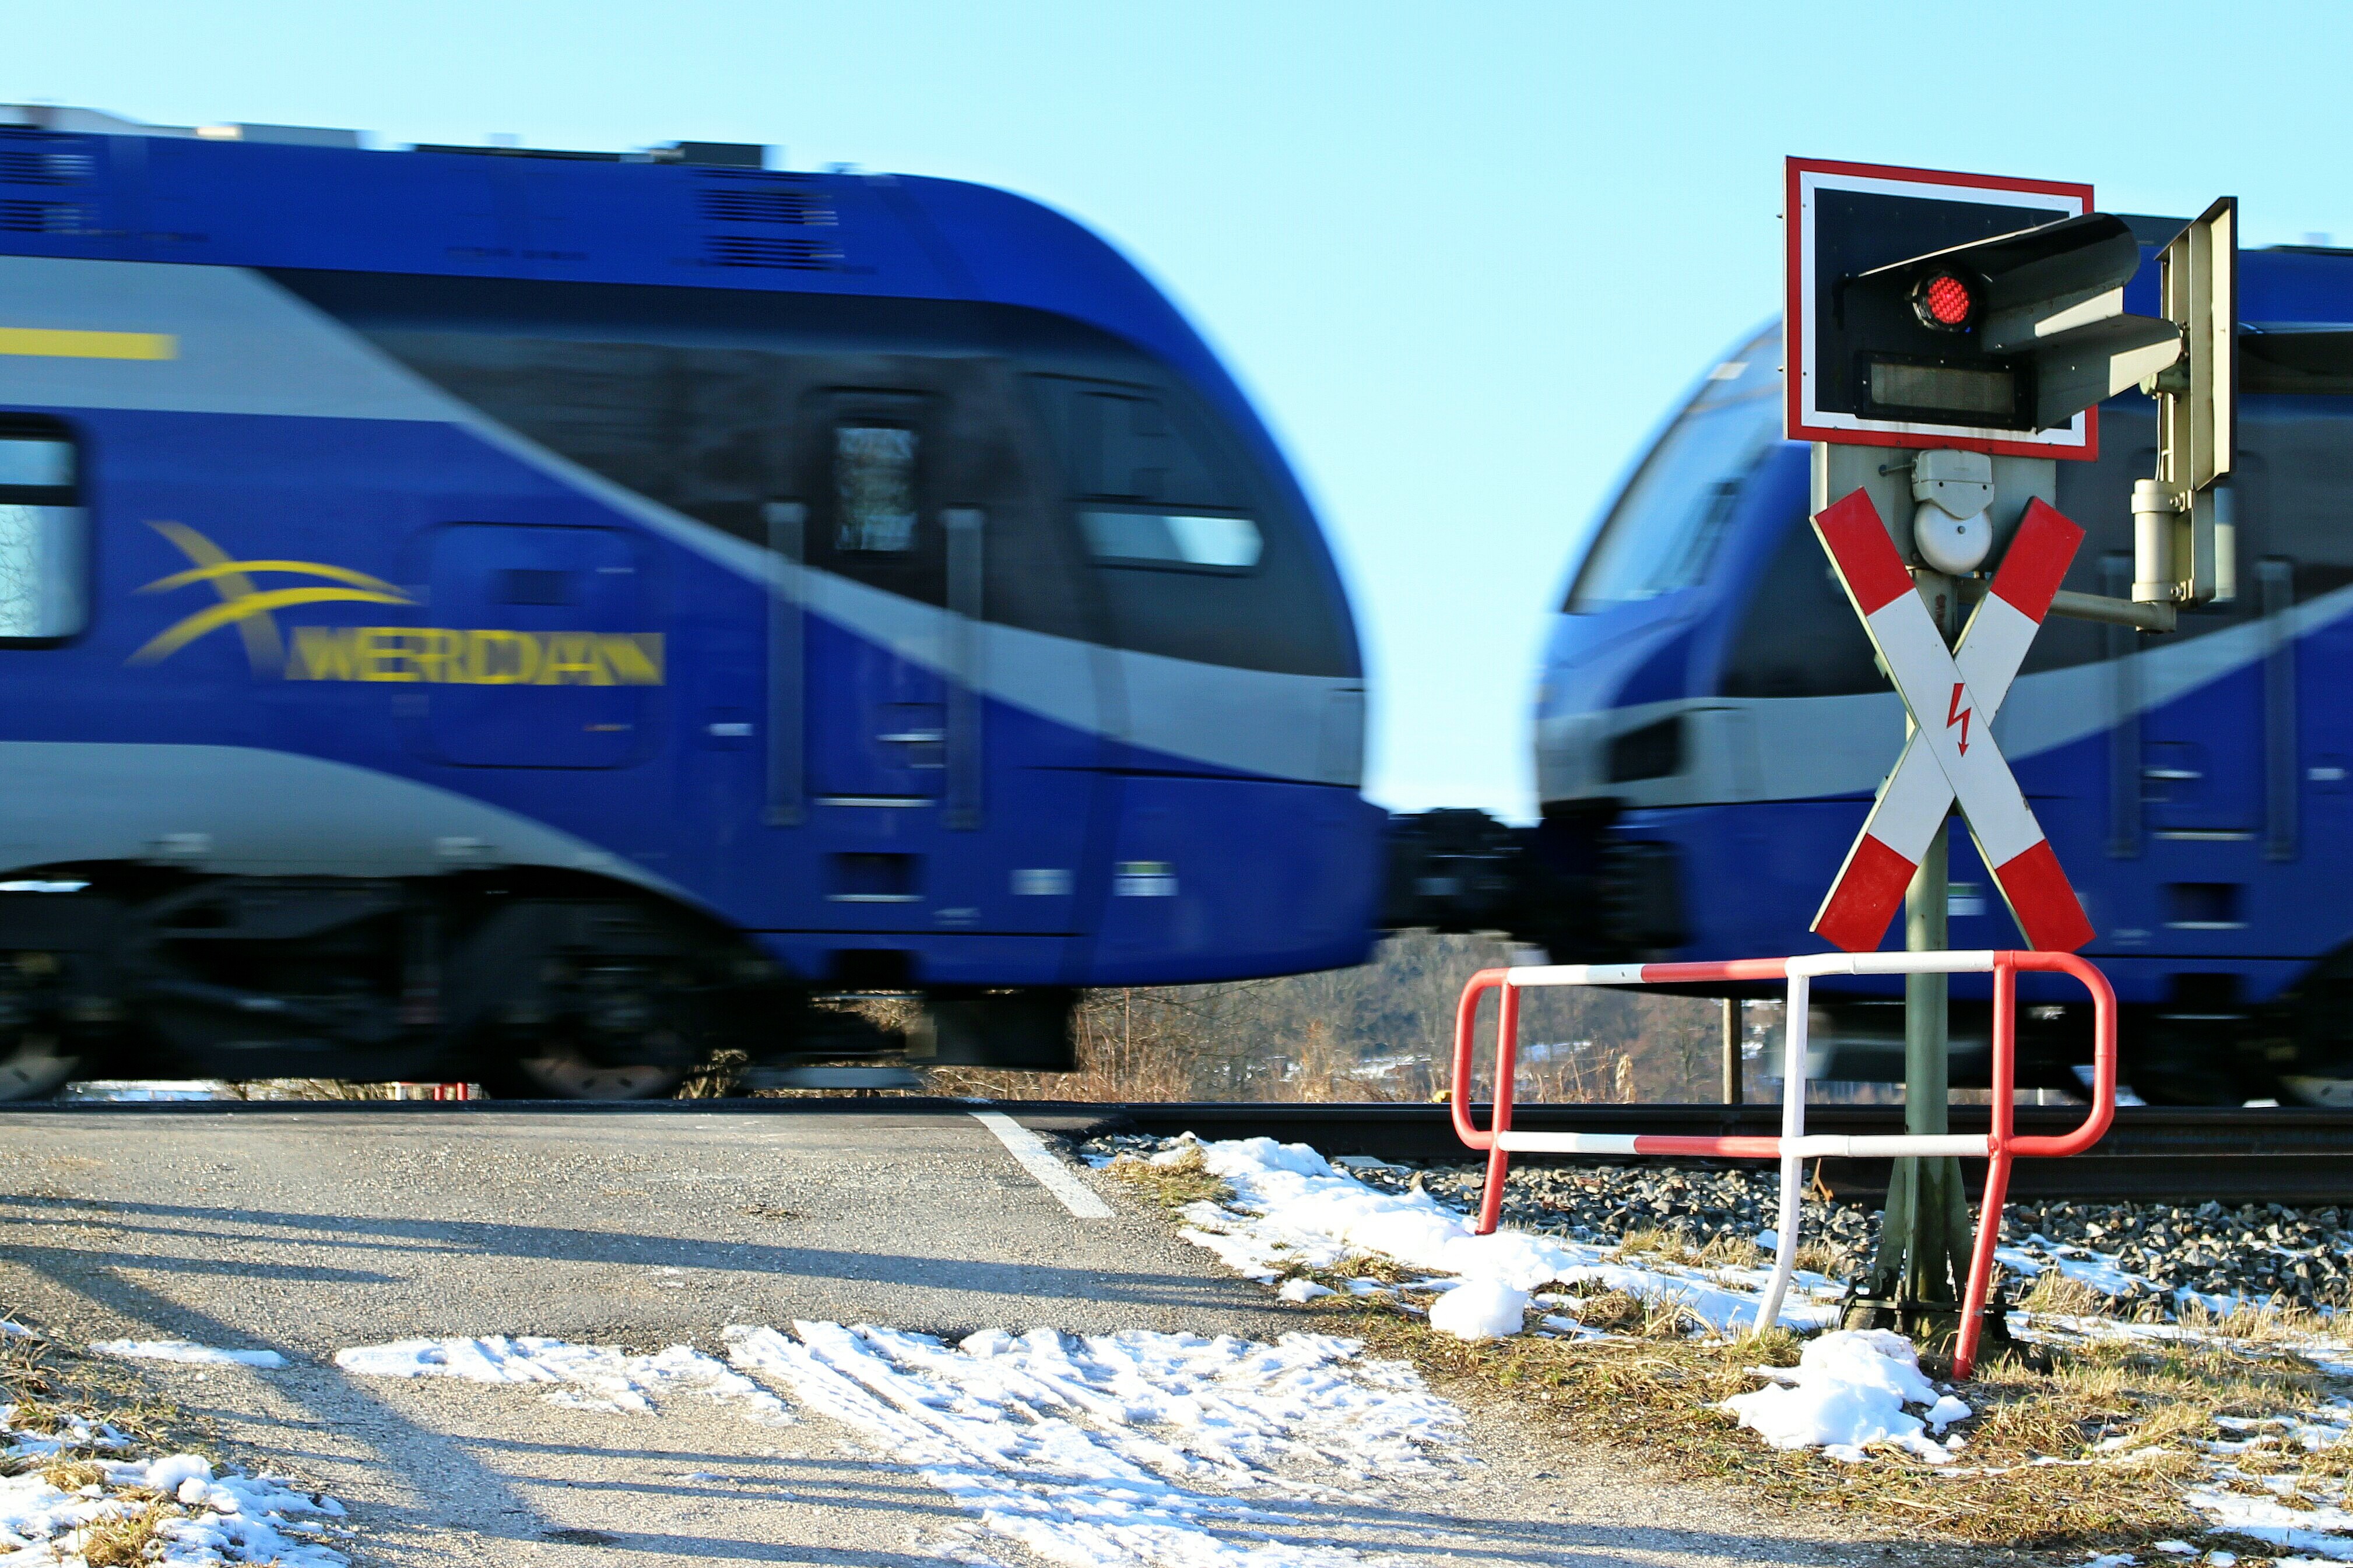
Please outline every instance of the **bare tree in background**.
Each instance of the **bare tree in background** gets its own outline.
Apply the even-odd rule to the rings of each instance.
[[[1442,1091],[1449,1077],[1456,1004],[1464,982],[1478,969],[1513,962],[1514,949],[1493,939],[1409,932],[1385,940],[1366,966],[1291,977],[1200,986],[1110,989],[1085,994],[1073,1022],[1080,1069],[1068,1075],[937,1068],[929,1074],[934,1089],[953,1093],[1094,1100],[1425,1100]],[[1716,1093],[1719,1005],[1713,1000],[1577,988],[1529,992],[1524,1005],[1517,1096],[1525,1100],[1566,1102],[1707,1100]],[[1492,1039],[1492,1000],[1481,1038]]]

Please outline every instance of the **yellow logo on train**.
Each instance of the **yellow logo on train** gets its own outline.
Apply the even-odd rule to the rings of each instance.
[[[192,566],[141,586],[141,594],[162,594],[208,584],[217,599],[165,628],[130,657],[132,665],[155,664],[216,630],[236,626],[256,676],[309,680],[508,685],[661,685],[664,679],[663,635],[477,628],[294,626],[290,653],[275,619],[276,612],[314,605],[339,603],[415,606],[418,602],[402,588],[364,573],[327,563],[276,559],[236,561],[198,531],[176,521],[149,524],[190,559]],[[255,576],[307,576],[309,583],[266,589],[256,584]]]

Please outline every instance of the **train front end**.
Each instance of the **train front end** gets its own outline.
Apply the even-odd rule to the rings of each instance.
[[[1541,821],[1531,846],[1540,882],[1556,891],[1537,903],[1529,929],[1556,952],[1713,957],[1811,950],[1806,886],[1835,868],[1874,782],[1878,742],[1903,735],[1901,709],[1873,671],[1870,652],[1801,522],[1808,492],[1807,448],[1782,439],[1778,336],[1769,331],[1741,345],[1707,373],[1620,489],[1575,562],[1546,647],[1534,718]],[[1808,710],[1806,698],[1841,698],[1831,710]],[[1739,867],[1738,897],[1721,873]]]

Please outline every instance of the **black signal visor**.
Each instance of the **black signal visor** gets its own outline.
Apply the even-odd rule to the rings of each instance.
[[[2027,410],[2021,376],[2015,369],[1987,365],[1963,365],[1916,358],[1865,355],[1859,369],[1864,404],[1873,416],[1926,422],[2027,428]]]

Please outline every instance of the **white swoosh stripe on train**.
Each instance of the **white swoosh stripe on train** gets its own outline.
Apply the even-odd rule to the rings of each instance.
[[[226,267],[0,256],[0,288],[7,325],[168,332],[179,339],[174,359],[140,362],[10,356],[0,362],[0,401],[30,406],[397,420],[455,426],[749,582],[780,589],[800,581],[810,612],[943,672],[947,612],[826,573],[787,565],[767,550],[664,507],[540,447],[427,382],[325,314],[251,269]],[[1071,728],[1112,736],[1169,756],[1270,777],[1355,786],[1361,781],[1362,678],[1294,675],[1199,663],[991,624],[984,627],[980,686],[989,696]],[[1107,659],[1125,698],[1106,713],[1099,666]]]
[[[0,830],[0,868],[72,862],[161,860],[195,869],[257,875],[419,877],[481,865],[540,865],[603,873],[704,908],[707,901],[638,864],[541,822],[446,788],[363,766],[263,747],[142,742],[0,741],[0,795],[10,802],[5,828]]]
[[[1903,704],[1890,692],[1799,698],[1686,698],[1559,716],[1546,722],[1541,746],[1546,800],[1609,795],[1637,807],[1822,797],[1875,792],[1902,750],[1905,739]],[[2253,621],[2131,656],[2135,700],[2129,715],[2118,714],[2116,661],[2103,659],[2020,678],[1993,726],[1999,745],[2015,764],[2109,731],[2124,716],[2141,716],[2261,662],[2271,645],[2267,623]],[[1697,729],[1690,770],[1672,777],[1615,784],[1585,773],[1606,756],[1609,738],[1674,713],[1688,714]],[[2300,640],[2353,614],[2353,584],[2284,611],[2288,637]],[[1622,679],[1622,670],[1598,660],[1603,684]]]

